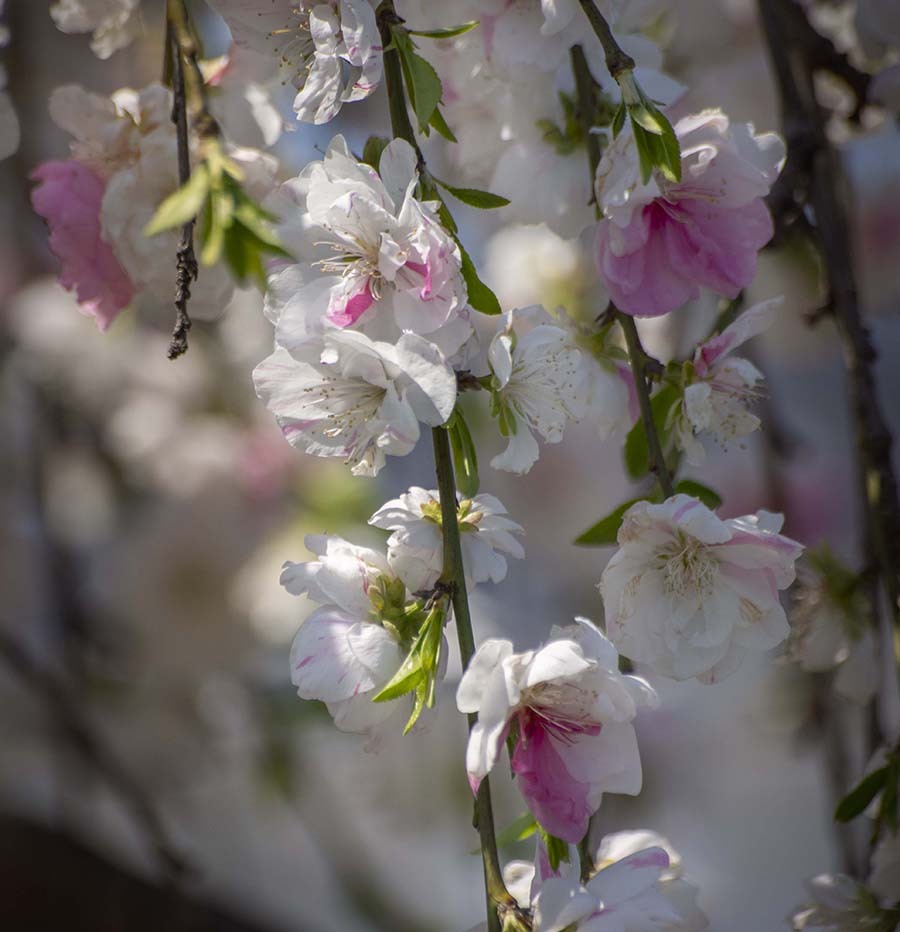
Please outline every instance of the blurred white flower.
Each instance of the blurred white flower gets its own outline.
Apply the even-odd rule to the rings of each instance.
[[[99,59],[107,59],[114,53],[130,44],[140,33],[140,0],[58,0],[50,7],[50,14],[59,30],[65,33],[92,33],[91,49]]]
[[[878,689],[879,675],[874,636],[870,621],[870,612],[865,595],[860,591],[859,577],[840,564],[829,552],[817,551],[801,564],[790,617],[791,632],[787,647],[787,659],[798,664],[806,672],[837,671],[833,683],[835,692],[861,705],[869,702]]]
[[[875,932],[895,932],[900,918],[897,911],[882,910],[869,890],[857,881],[847,876],[838,874],[822,874],[807,882],[807,886],[814,903],[797,910],[791,917],[794,930],[809,932],[861,932],[866,929]]]
[[[867,884],[885,905],[894,905],[900,902],[900,831],[891,831],[890,826],[884,825],[879,840],[872,854]],[[900,926],[900,909],[895,914],[895,919]]]

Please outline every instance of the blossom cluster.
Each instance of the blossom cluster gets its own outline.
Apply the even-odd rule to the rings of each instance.
[[[604,838],[586,879],[576,875],[570,846],[584,842],[605,794],[640,794],[642,766],[635,723],[660,705],[651,677],[716,684],[735,672],[747,654],[788,645],[786,656],[810,671],[840,668],[835,687],[862,702],[872,698],[873,639],[858,629],[858,588],[812,557],[789,624],[781,596],[793,583],[803,546],[782,532],[783,517],[764,510],[729,518],[681,468],[704,466],[707,440],[725,445],[762,426],[751,406],[764,389],[761,369],[735,351],[770,328],[782,308],[778,298],[739,309],[774,226],[765,200],[785,160],[783,141],[714,109],[676,117],[684,88],[662,71],[657,3],[599,3],[633,65],[625,76],[607,73],[602,49],[576,0],[457,0],[442,7],[408,0],[387,12],[367,0],[210,0],[230,28],[233,44],[223,63],[206,65],[206,79],[225,132],[271,146],[284,124],[268,90],[280,81],[293,86],[296,119],[321,125],[376,91],[392,54],[419,128],[387,141],[373,136],[359,153],[340,133],[294,177],[284,179],[274,158],[254,149],[224,146],[242,182],[276,225],[275,258],[265,263],[264,315],[273,327],[273,350],[252,372],[255,389],[289,444],[317,457],[339,458],[354,476],[373,478],[419,446],[424,428],[449,437],[461,490],[453,501],[439,463],[439,490],[415,486],[375,510],[368,525],[389,535],[381,548],[325,534],[306,537],[313,560],[283,565],[281,585],[316,604],[293,639],[289,672],[301,698],[323,702],[339,730],[365,735],[374,747],[402,709],[408,732],[440,698],[449,669],[448,623],[470,624],[458,607],[473,587],[505,580],[509,558],[524,559],[520,526],[495,496],[482,491],[463,393],[483,402],[495,428],[492,468],[522,475],[536,466],[543,443],[560,444],[571,421],[590,424],[598,440],[625,439],[625,466],[642,491],[585,535],[617,548],[600,576],[602,628],[582,616],[569,625],[551,624],[543,644],[524,650],[511,638],[487,638],[463,653],[455,706],[472,718],[464,767],[476,798],[506,749],[512,773],[540,838],[534,867],[508,865],[507,881],[537,930],[581,929],[590,932],[701,929],[707,925],[666,841],[645,833]],[[62,281],[102,329],[141,294],[167,300],[178,231],[145,236],[147,224],[180,191],[171,92],[155,85],[102,98],[73,86],[55,91],[50,113],[73,137],[70,158],[37,167],[33,207],[47,222]],[[594,307],[503,307],[479,277],[448,208],[453,199],[494,210],[508,222],[541,223],[591,256],[594,282],[603,299]],[[704,292],[727,300],[719,325],[684,358],[661,363],[645,353],[633,319],[680,313]],[[122,2],[116,17],[80,18],[65,3],[53,8],[61,29],[92,31],[99,55],[128,41],[134,4]],[[841,882],[816,884],[827,901],[798,915],[796,928],[842,928],[831,915],[880,909]],[[199,278],[191,306],[223,311],[235,283],[223,267]],[[878,852],[871,888],[897,863],[892,835]],[[202,139],[191,139],[192,152],[206,166]],[[590,86],[592,113],[584,114],[584,81]],[[420,55],[412,37],[432,40]],[[437,180],[447,169],[460,187]]]

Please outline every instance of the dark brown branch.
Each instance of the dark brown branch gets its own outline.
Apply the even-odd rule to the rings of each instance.
[[[99,738],[80,709],[78,700],[62,679],[35,661],[30,655],[4,628],[0,626],[0,656],[11,670],[40,698],[74,750],[103,777],[143,830],[153,849],[166,878],[171,882],[177,881],[185,872],[187,866],[170,841],[158,813],[113,751]]]
[[[795,208],[801,211],[811,206],[814,216],[813,235],[822,256],[829,289],[828,307],[837,325],[843,347],[856,426],[861,477],[864,486],[867,533],[863,551],[871,549],[896,622],[900,624],[900,499],[892,459],[892,437],[882,410],[875,377],[876,351],[861,312],[852,258],[847,207],[844,200],[845,181],[838,155],[826,136],[827,115],[815,97],[814,74],[821,65],[823,46],[808,34],[813,31],[803,11],[794,0],[759,0],[759,9],[780,94],[784,129],[790,150],[794,147],[795,171],[806,175],[804,185],[792,183]]]
[[[193,240],[195,217],[182,226],[176,257],[176,277],[175,300],[176,319],[167,355],[169,359],[175,359],[188,350],[188,333],[192,324],[188,309],[191,282],[197,279],[198,267]],[[168,27],[169,47],[171,51],[173,86],[173,101],[172,120],[176,128],[179,185],[183,186],[189,181],[191,172],[186,93],[183,60],[178,44],[174,25]]]
[[[580,0],[581,5],[589,21],[603,48],[607,68],[614,79],[618,81],[620,75],[635,68],[635,62],[628,54],[623,51],[616,41],[606,20],[599,11],[593,0]]]

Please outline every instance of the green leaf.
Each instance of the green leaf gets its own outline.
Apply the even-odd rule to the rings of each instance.
[[[547,832],[543,828],[539,828],[540,833],[546,848],[550,865],[554,872],[558,870],[560,863],[569,861],[569,847],[567,842]]]
[[[497,834],[496,841],[498,848],[504,848],[531,837],[539,829],[534,817],[530,812],[526,812]]]
[[[577,545],[586,546],[605,546],[617,543],[617,534],[625,513],[633,504],[644,499],[634,498],[623,503],[602,519],[583,533],[573,542]]]
[[[685,494],[696,498],[709,508],[714,510],[721,506],[722,500],[719,494],[712,489],[696,481],[688,479],[682,479],[677,482],[674,487],[674,492]]]
[[[885,766],[869,774],[840,801],[835,811],[834,817],[835,821],[842,822],[850,821],[862,813],[876,796],[886,785],[890,767]]]
[[[617,138],[623,128],[626,114],[626,108],[624,102],[621,102],[614,115],[611,126],[613,138]]]
[[[472,188],[456,187],[439,180],[435,179],[438,184],[459,200],[473,207],[481,209],[493,209],[506,206],[511,202],[507,198],[488,192]]]
[[[462,262],[462,272],[467,288],[469,306],[487,315],[500,315],[502,311],[499,301],[494,293],[480,278],[470,257],[462,245],[457,241],[461,252]]]
[[[429,136],[432,116],[442,97],[442,84],[436,71],[427,61],[418,54],[407,30],[400,27],[392,29],[392,34],[400,59],[408,96],[419,125],[419,131]]]
[[[383,702],[392,700],[400,697],[424,684],[427,677],[426,672],[423,668],[421,653],[413,648],[389,682],[372,698],[372,702]]]
[[[194,170],[186,183],[162,202],[144,229],[144,235],[149,237],[170,229],[181,226],[196,218],[206,202],[210,187],[210,178],[205,163],[200,163]]]
[[[439,134],[449,141],[454,143],[458,142],[456,137],[446,122],[440,109],[440,107],[436,107],[431,117],[430,124]]]
[[[465,498],[470,498],[477,494],[479,489],[479,482],[477,452],[467,424],[461,411],[457,408],[454,413],[448,426],[458,488]]]
[[[200,258],[203,265],[208,266],[215,264],[221,256],[224,248],[226,232],[232,223],[232,214],[234,206],[233,198],[226,191],[216,191],[210,199],[208,207],[208,224],[205,228],[205,235]]]
[[[643,418],[640,418],[627,435],[624,449],[626,470],[631,479],[640,479],[650,471],[649,449]],[[654,424],[664,452],[666,445],[666,423],[669,412],[674,404],[680,400],[680,388],[668,382],[651,399],[651,407]]]
[[[389,139],[384,136],[369,136],[364,145],[362,156],[362,161],[378,171],[382,153],[389,143]]]
[[[475,20],[463,23],[457,26],[431,30],[408,30],[410,34],[433,39],[441,39],[452,38],[464,34],[479,25],[479,21]]]

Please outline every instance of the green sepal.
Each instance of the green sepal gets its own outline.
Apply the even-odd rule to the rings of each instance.
[[[447,424],[456,474],[457,486],[464,497],[470,498],[478,493],[480,483],[479,479],[477,453],[469,428],[461,411],[457,406]]]
[[[551,868],[554,872],[558,871],[559,865],[563,862],[569,863],[569,846],[567,842],[547,832],[540,825],[538,829],[545,846]]]

